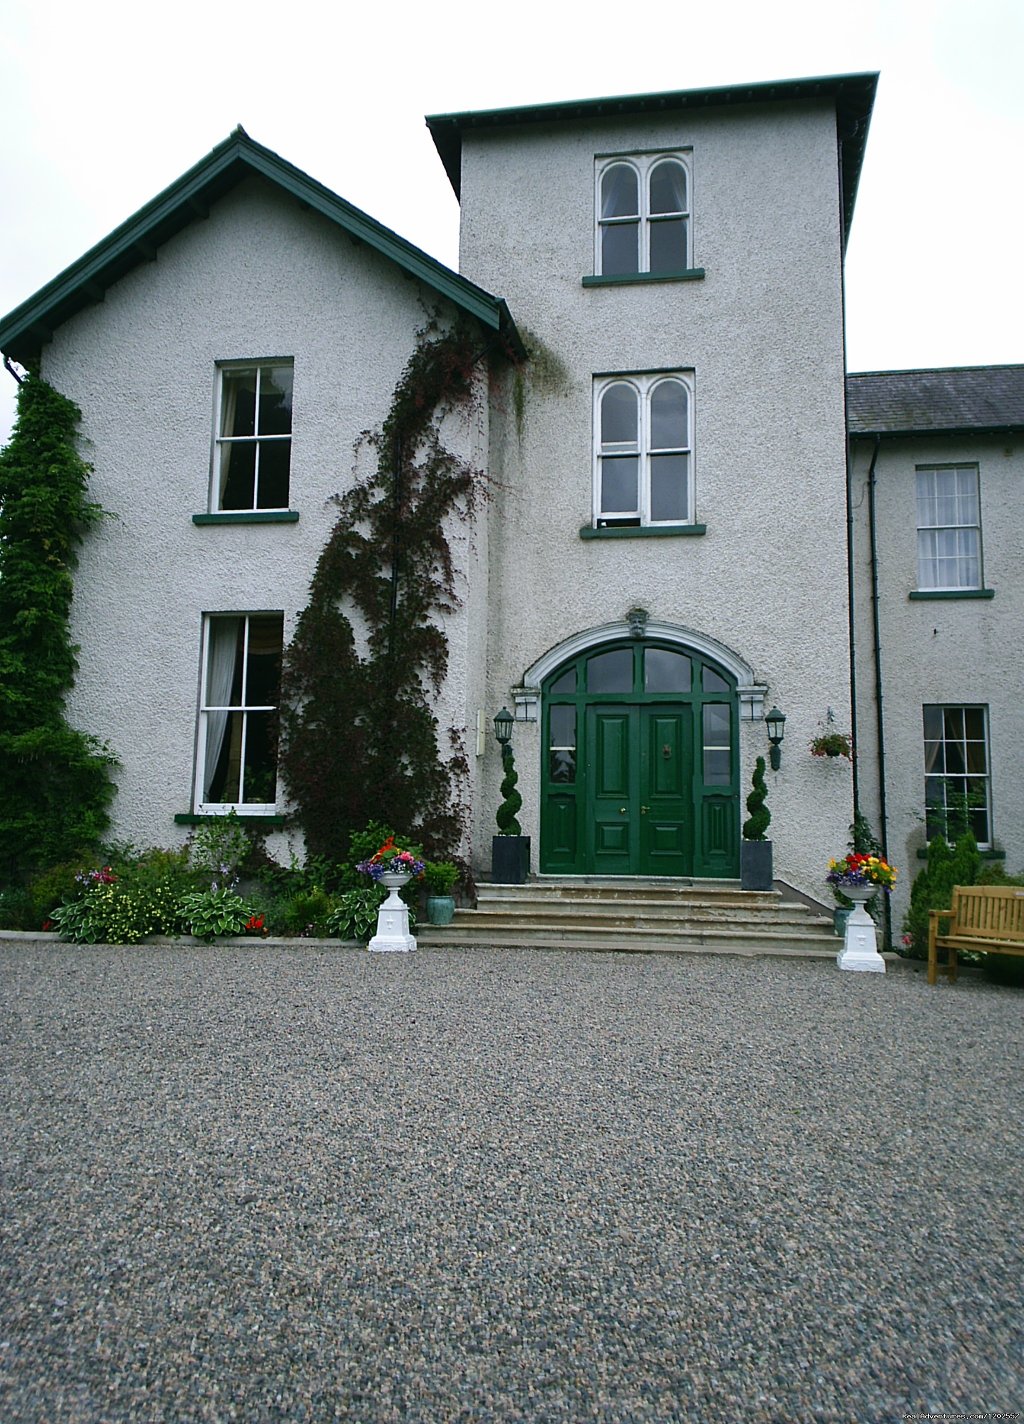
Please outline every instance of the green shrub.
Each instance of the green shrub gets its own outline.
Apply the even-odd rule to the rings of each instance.
[[[218,883],[235,882],[253,850],[253,843],[246,829],[233,810],[226,815],[206,818],[190,839],[189,860],[194,870]]]
[[[327,920],[327,931],[330,935],[345,939],[353,939],[366,942],[375,932],[380,905],[387,896],[383,887],[374,884],[346,891],[339,897],[336,908]]]
[[[766,806],[767,790],[764,775],[766,764],[764,758],[759,756],[756,760],[755,767],[752,777],[752,789],[745,800],[749,816],[742,826],[742,838],[748,841],[764,841],[772,817]]]
[[[210,942],[219,936],[236,936],[242,934],[252,914],[252,909],[243,899],[230,889],[221,888],[216,890],[193,892],[183,897],[178,903],[177,910],[185,930],[197,938]]]
[[[379,907],[387,897],[387,889],[377,884],[368,884],[363,887],[344,892],[338,899],[336,908],[328,918],[326,924],[327,934],[344,939],[354,939],[366,943],[376,931]],[[408,905],[410,929],[415,926],[417,917],[414,906]],[[404,899],[411,886],[406,886],[400,893]]]
[[[31,372],[18,387],[18,414],[9,444],[0,453],[0,826],[0,878],[8,886],[43,868],[85,853],[98,844],[109,823],[109,806],[115,790],[109,771],[117,762],[109,747],[67,724],[64,706],[75,679],[77,650],[69,637],[74,575],[81,540],[103,513],[86,495],[91,469],[76,451],[79,408]]]
[[[278,904],[274,923],[280,933],[287,936],[310,936],[327,934],[327,921],[338,902],[320,886],[313,886],[299,892]]]
[[[941,835],[929,842],[927,862],[914,879],[909,908],[904,918],[902,951],[905,957],[927,959],[928,913],[930,909],[941,909],[950,907],[953,886],[978,884],[983,864],[974,835],[968,831],[960,835],[953,849]]]
[[[59,905],[84,893],[84,886],[75,879],[84,870],[80,861],[71,861],[58,864],[31,877],[23,891],[23,923],[7,927],[28,930],[39,929],[46,921],[51,919],[53,910]]]
[[[48,919],[48,915],[40,919],[37,915],[33,898],[29,891],[23,887],[13,886],[0,892],[0,929],[15,930],[28,930],[41,928]]]
[[[450,896],[459,877],[459,867],[450,861],[426,862],[423,877],[428,895],[437,896]]]

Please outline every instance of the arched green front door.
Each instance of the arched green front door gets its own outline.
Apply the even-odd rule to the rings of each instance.
[[[542,770],[541,869],[544,873],[732,877],[738,874],[739,811],[736,686],[730,675],[705,657],[680,648],[643,641],[624,641],[592,649],[565,664],[547,679],[542,690],[544,764]]]

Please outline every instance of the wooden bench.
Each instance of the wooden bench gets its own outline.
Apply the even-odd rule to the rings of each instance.
[[[962,950],[1011,955],[1024,955],[1024,887],[976,886],[955,886],[952,891],[952,901],[949,910],[929,910],[928,959],[928,984],[935,985],[939,971],[938,950],[943,947],[947,952],[947,963],[942,967],[951,983],[957,979],[957,953]],[[939,933],[941,920],[950,920],[949,931],[944,934]]]

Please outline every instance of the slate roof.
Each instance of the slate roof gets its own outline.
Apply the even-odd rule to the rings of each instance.
[[[78,310],[103,299],[104,291],[133,268],[155,257],[159,246],[195,220],[207,216],[210,206],[244,179],[257,174],[340,227],[357,243],[364,243],[395,263],[401,270],[449,300],[500,337],[515,352],[522,354],[521,339],[505,302],[455,272],[250,137],[240,126],[208,155],[54,279],[0,321],[0,352],[23,364],[30,364],[56,329]]]
[[[461,197],[461,153],[464,132],[488,128],[587,121],[643,113],[658,113],[747,105],[768,106],[826,100],[835,105],[840,152],[840,174],[844,236],[849,232],[878,80],[877,71],[843,75],[816,77],[627,96],[619,96],[428,116],[426,122],[457,197]]]
[[[893,435],[927,433],[983,433],[1024,429],[1024,365],[985,366],[857,373],[847,375],[847,417],[851,436]]]

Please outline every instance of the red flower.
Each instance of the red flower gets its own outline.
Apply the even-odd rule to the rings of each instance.
[[[45,932],[52,930],[53,926],[52,921],[48,919],[44,921],[42,927],[42,931]]]

